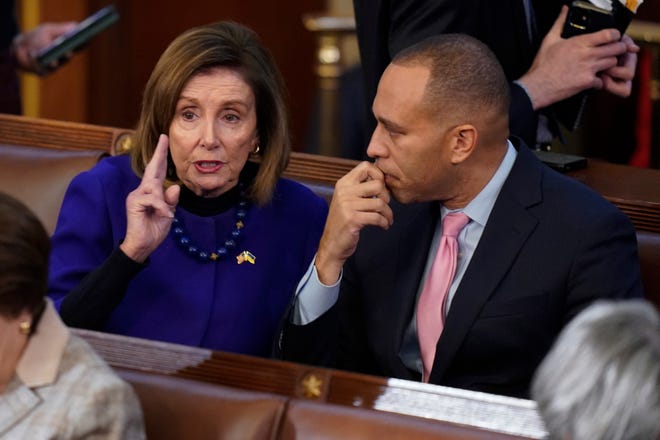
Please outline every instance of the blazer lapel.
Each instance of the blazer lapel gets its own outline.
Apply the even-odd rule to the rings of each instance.
[[[518,156],[511,171],[500,192],[478,245],[454,297],[444,328],[438,343],[434,365],[430,379],[432,383],[441,383],[442,378],[455,357],[456,353],[483,306],[507,272],[527,239],[537,225],[537,219],[528,212],[527,208],[541,202],[541,165],[532,155],[524,143],[518,150]]]
[[[13,427],[32,412],[42,401],[31,389],[26,386],[15,377],[14,377],[3,395],[0,395],[0,408],[4,408],[0,413],[0,437],[7,433]]]

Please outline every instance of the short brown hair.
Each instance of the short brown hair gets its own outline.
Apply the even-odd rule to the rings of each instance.
[[[33,314],[43,305],[45,296],[47,292],[48,268],[48,262],[50,250],[50,240],[47,233],[39,220],[25,205],[9,195],[0,192],[0,316],[15,318],[26,310]]]
[[[259,205],[270,201],[276,183],[288,162],[291,146],[288,113],[285,102],[285,88],[281,75],[270,53],[260,42],[255,32],[242,25],[232,22],[218,22],[188,30],[175,39],[164,52],[157,63],[145,88],[140,119],[137,126],[136,143],[132,151],[132,167],[140,177],[154,152],[160,133],[166,133],[173,118],[177,102],[184,87],[193,76],[217,67],[227,67],[238,71],[251,88],[256,100],[257,130],[260,144],[261,164],[248,192],[249,197]],[[168,168],[168,182],[179,183],[173,167]]]
[[[501,65],[491,50],[482,42],[466,34],[443,34],[427,38],[399,52],[391,62],[400,65],[410,65],[419,64],[429,68],[430,76],[425,91],[425,101],[436,111],[449,105],[453,105],[452,110],[458,117],[467,118],[467,123],[472,115],[479,115],[491,111],[508,118],[510,99],[509,85]]]

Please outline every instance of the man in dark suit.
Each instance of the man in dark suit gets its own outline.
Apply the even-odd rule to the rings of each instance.
[[[445,33],[467,33],[487,44],[499,60],[509,82],[512,97],[510,111],[511,132],[531,146],[549,143],[559,130],[557,120],[574,122],[575,106],[579,101],[564,101],[579,92],[592,88],[603,89],[617,96],[625,97],[630,95],[637,61],[636,53],[639,49],[627,35],[619,42],[620,34],[612,29],[564,40],[560,36],[567,12],[561,6],[570,2],[557,0],[354,0],[357,33],[364,79],[366,102],[370,105],[374,98],[380,77],[394,55],[401,50],[430,36]],[[374,128],[374,119],[367,114],[369,132]],[[539,127],[539,115],[544,119]]]
[[[418,380],[426,368],[431,383],[526,398],[532,374],[563,326],[584,307],[597,298],[642,297],[635,233],[627,217],[595,192],[541,164],[520,139],[508,139],[509,88],[504,73],[490,49],[469,35],[447,34],[429,38],[401,52],[384,71],[373,106],[377,124],[367,151],[376,162],[363,162],[337,182],[326,225],[315,260],[300,284],[290,320],[278,344],[283,358],[335,366],[365,373]],[[442,243],[442,221],[450,214],[465,214],[469,221],[458,235],[458,255],[444,302],[437,307],[436,322],[444,322],[444,330],[432,341],[430,363],[424,358],[419,338],[420,317],[435,309],[418,306],[435,268],[437,243]]]

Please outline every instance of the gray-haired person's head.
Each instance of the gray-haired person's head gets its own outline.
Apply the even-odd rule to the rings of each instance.
[[[643,300],[623,301],[598,301],[586,309],[567,325],[538,369],[533,380],[532,395],[545,422],[551,438],[579,440],[586,439],[660,439],[660,317],[654,306]]]

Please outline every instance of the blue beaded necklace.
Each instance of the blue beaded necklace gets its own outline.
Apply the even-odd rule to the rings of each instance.
[[[244,189],[244,184],[240,181],[239,186],[240,195],[235,214],[235,224],[228,238],[217,249],[210,251],[204,250],[193,243],[185,229],[182,221],[175,215],[172,223],[171,232],[176,242],[185,252],[203,262],[214,262],[224,260],[230,252],[236,248],[243,235],[243,230],[248,211],[251,205],[249,201],[245,198]]]

